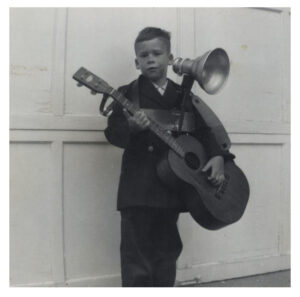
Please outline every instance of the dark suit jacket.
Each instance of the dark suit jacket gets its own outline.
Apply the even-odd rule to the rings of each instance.
[[[115,104],[112,113],[108,119],[108,126],[105,131],[105,135],[110,143],[117,146],[125,149],[123,154],[121,172],[118,193],[118,200],[117,205],[118,211],[127,207],[140,206],[167,208],[176,208],[182,211],[186,211],[185,202],[178,197],[178,192],[166,187],[159,179],[156,172],[156,166],[161,157],[168,151],[169,147],[151,131],[147,130],[136,132],[130,130],[127,120],[122,111],[122,107],[118,104]],[[163,96],[159,93],[150,81],[145,77],[141,75],[138,79],[139,93],[139,102],[140,108],[147,109],[159,109],[168,110],[173,109],[180,110],[182,95],[182,87],[170,80]],[[196,111],[190,100],[188,100],[184,110],[196,113],[196,130],[193,135],[202,142],[206,149],[208,156],[222,155],[231,160],[234,156],[228,152],[222,151],[217,144],[213,136],[210,132],[210,128],[206,126],[200,115]],[[125,96],[131,101],[132,87],[133,83],[122,87],[119,89],[125,91]]]

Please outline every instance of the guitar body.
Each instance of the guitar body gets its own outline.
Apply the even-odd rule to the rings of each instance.
[[[207,179],[207,174],[201,171],[207,162],[207,158],[202,144],[197,140],[190,136],[181,136],[176,139],[178,143],[187,153],[184,158],[177,155],[173,150],[169,150],[168,154],[158,165],[157,170],[158,174],[162,181],[179,191],[182,199],[186,199],[188,210],[195,221],[203,227],[212,230],[216,230],[238,221],[244,213],[249,197],[249,184],[244,174],[239,167],[237,167],[233,161],[227,161],[224,168],[225,180],[220,186],[216,187],[211,184]]]

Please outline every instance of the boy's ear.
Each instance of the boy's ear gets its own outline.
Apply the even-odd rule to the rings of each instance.
[[[169,60],[168,65],[172,65],[173,63],[174,58],[173,54],[170,54],[169,56]]]
[[[140,67],[139,63],[137,59],[135,59],[135,61],[136,69],[140,69]]]

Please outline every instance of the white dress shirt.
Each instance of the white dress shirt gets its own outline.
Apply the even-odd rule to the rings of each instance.
[[[164,94],[167,87],[168,81],[167,79],[165,83],[163,86],[158,86],[157,84],[153,83],[154,86],[158,91],[161,95],[165,95]]]

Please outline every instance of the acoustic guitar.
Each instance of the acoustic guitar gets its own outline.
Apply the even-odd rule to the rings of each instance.
[[[189,135],[182,135],[176,138],[165,131],[159,124],[149,117],[150,122],[149,129],[168,145],[170,149],[166,155],[157,166],[158,175],[162,181],[168,185],[177,189],[180,194],[181,198],[186,200],[186,204],[191,215],[198,224],[207,229],[212,230],[216,230],[238,221],[242,217],[248,202],[250,190],[248,182],[246,177],[240,168],[232,161],[226,161],[224,165],[225,180],[222,184],[216,187],[211,184],[207,178],[207,174],[201,171],[207,161],[207,157],[203,145],[195,138]],[[105,81],[86,69],[82,67],[73,75],[79,86],[83,85],[90,89],[93,94],[100,93],[109,95],[126,109],[132,116],[138,109],[124,95],[113,88]]]

